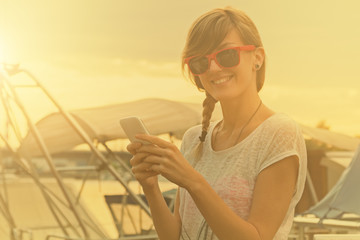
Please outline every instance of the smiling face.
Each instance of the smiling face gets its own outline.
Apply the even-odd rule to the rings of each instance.
[[[245,94],[253,92],[257,93],[256,82],[256,71],[254,67],[256,60],[255,50],[253,51],[240,51],[240,64],[232,68],[220,68],[215,61],[211,61],[210,66],[207,72],[199,76],[200,81],[205,90],[216,99],[221,101],[222,100],[237,98]],[[222,49],[240,46],[244,46],[245,45],[241,39],[239,33],[233,28],[226,36],[216,49],[213,51],[215,52]]]
[[[255,64],[260,65],[256,73],[256,85],[258,93],[261,89],[265,79],[265,54],[260,36],[255,25],[249,17],[243,12],[229,7],[223,8],[215,9],[204,14],[197,19],[190,28],[186,41],[182,56],[182,66],[184,73],[188,74],[190,80],[197,86],[200,91],[205,90],[201,83],[199,76],[192,74],[192,72],[188,71],[188,62],[185,60],[194,56],[205,56],[214,53],[219,50],[226,48],[225,45],[230,46],[234,45],[238,46],[253,45],[257,48],[254,52],[255,52],[257,60]],[[233,69],[222,70],[225,73],[233,72],[237,69],[241,69],[245,60],[245,55],[250,54],[244,50],[241,54],[241,62],[239,66]],[[207,75],[201,76],[202,80],[206,79],[208,74],[215,71],[210,71]]]

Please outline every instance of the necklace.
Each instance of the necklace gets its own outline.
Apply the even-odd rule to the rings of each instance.
[[[206,218],[203,218],[201,223],[200,224],[196,239],[196,240],[207,239],[208,231],[209,231],[209,227],[205,219]],[[234,144],[232,145],[234,145],[237,143],[241,136],[243,132],[246,127],[251,121],[254,117],[260,108],[262,104],[262,103],[261,99],[260,102],[255,111],[241,129],[239,134]],[[217,128],[214,137],[214,144],[215,142],[219,131],[218,129],[220,128]],[[218,180],[222,172],[220,171],[216,178],[215,177],[214,185]],[[213,234],[214,234],[211,230],[211,234],[210,239],[213,239]]]
[[[262,102],[260,99],[260,102],[256,110],[255,111],[244,125],[241,129],[239,134],[234,143],[232,146],[236,145],[236,144],[240,138],[243,132],[246,127],[251,121],[256,114],[260,108],[261,104],[262,106]],[[217,136],[218,134],[220,125],[217,129],[217,130],[214,137],[214,144],[216,141]]]

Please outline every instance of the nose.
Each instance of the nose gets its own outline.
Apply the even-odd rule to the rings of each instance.
[[[223,69],[217,64],[218,63],[214,60],[216,59],[211,59],[210,62],[209,71],[219,71]]]

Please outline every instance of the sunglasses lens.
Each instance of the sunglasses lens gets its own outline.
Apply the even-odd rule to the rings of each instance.
[[[190,68],[192,73],[195,74],[201,74],[205,72],[208,68],[208,59],[205,57],[193,57],[189,62],[189,68]]]
[[[238,65],[240,60],[238,52],[236,49],[228,49],[218,53],[216,56],[217,62],[224,67],[229,68]]]

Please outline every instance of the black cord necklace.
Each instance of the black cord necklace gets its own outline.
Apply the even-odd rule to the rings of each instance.
[[[238,141],[242,135],[243,132],[246,127],[251,121],[254,117],[260,108],[262,104],[262,103],[261,99],[260,102],[257,108],[250,118],[248,120],[241,129],[239,134],[234,143],[232,146],[236,145]],[[213,140],[215,144],[216,141],[220,126],[216,129],[216,132],[214,136],[214,140]]]
[[[203,218],[198,231],[196,238],[196,240],[205,239],[207,239],[208,232],[209,230],[209,226],[206,221],[205,218]],[[246,127],[251,121],[259,110],[262,104],[262,103],[261,99],[260,102],[257,108],[248,120],[241,129],[239,134],[234,144],[232,145],[234,145],[237,143],[241,136],[243,132]],[[218,128],[214,136],[214,144],[215,142],[219,131],[218,129],[220,128]],[[214,234],[211,230],[211,234],[210,239],[213,239]],[[220,177],[218,175],[215,181]],[[202,238],[200,237],[203,236]]]

